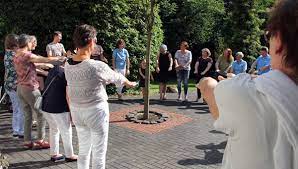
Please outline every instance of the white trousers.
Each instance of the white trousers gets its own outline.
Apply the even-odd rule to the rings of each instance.
[[[116,85],[117,89],[117,93],[119,94],[122,94],[122,90],[124,86],[122,84],[118,84]],[[126,69],[116,69],[116,73],[117,72],[123,75],[124,77],[126,74]]]
[[[49,133],[50,149],[50,154],[51,156],[58,155],[59,153],[59,136],[61,133],[65,155],[68,159],[74,155],[73,151],[72,138],[72,127],[70,119],[70,114],[69,112],[59,113],[53,113],[43,112],[43,114],[49,125],[50,135]]]
[[[78,165],[78,169],[88,169],[90,161],[90,155],[92,151],[92,169],[105,169],[105,164],[107,148],[108,140],[109,118],[109,108],[107,102],[102,102],[92,107],[86,108],[80,108],[71,106],[71,112],[73,121],[76,126],[77,131],[78,135],[79,146]]]
[[[6,90],[6,91],[9,96],[12,103],[13,113],[12,122],[13,134],[24,135],[24,116],[20,101],[16,91],[11,90],[11,91]]]

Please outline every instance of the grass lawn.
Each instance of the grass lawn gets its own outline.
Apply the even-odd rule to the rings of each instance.
[[[150,95],[154,95],[159,93],[159,83],[157,82],[152,82],[150,85]],[[141,89],[139,88],[135,88],[137,89],[128,89],[126,93],[126,94],[131,95],[139,95],[141,93]],[[196,86],[195,80],[191,79],[189,81],[189,91],[191,92],[196,91],[196,89],[195,84]],[[174,88],[177,88],[177,81],[170,81],[167,86],[170,86]],[[182,89],[183,91],[183,87],[182,85]]]

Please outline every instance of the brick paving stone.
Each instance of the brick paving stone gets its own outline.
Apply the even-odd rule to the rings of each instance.
[[[151,98],[151,107],[165,110],[186,116],[193,120],[183,124],[163,131],[159,133],[149,134],[144,133],[133,130],[110,123],[109,139],[107,157],[107,169],[155,169],[159,168],[174,169],[215,169],[220,167],[220,165],[227,138],[225,134],[215,131],[213,127],[213,122],[207,106],[200,103],[194,102],[183,103],[176,101],[176,94],[167,94],[168,100],[160,102],[157,95]],[[11,168],[16,169],[28,168],[32,169],[39,168],[62,169],[77,168],[76,162],[70,163],[53,163],[49,161],[50,157],[49,150],[26,150],[22,148],[22,140],[11,138],[11,113],[5,112],[0,112],[0,150],[6,154],[10,162]],[[139,97],[125,97],[123,102],[119,101],[113,96],[109,101],[111,114],[125,108],[143,105]],[[76,154],[78,152],[78,143],[75,128],[73,128],[73,142]],[[191,93],[189,100],[195,100],[195,93]],[[63,146],[60,146],[61,151],[63,154]],[[2,111],[4,107],[0,107]],[[35,130],[32,134],[36,134]]]

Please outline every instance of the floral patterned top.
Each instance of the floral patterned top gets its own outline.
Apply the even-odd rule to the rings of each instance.
[[[32,54],[31,52],[27,52],[22,55],[23,56],[18,56],[14,57],[14,64],[17,74],[17,84],[20,85],[25,86],[33,90],[37,90],[39,88],[39,84],[37,80],[37,74],[35,65],[31,62],[30,61],[30,57]]]
[[[16,91],[17,87],[17,74],[13,63],[13,59],[15,55],[15,52],[11,51],[6,51],[5,54],[4,59],[4,63],[6,75],[5,80],[6,78],[4,86],[5,90],[12,91],[12,90]]]

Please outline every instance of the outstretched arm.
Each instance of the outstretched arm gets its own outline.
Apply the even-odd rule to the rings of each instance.
[[[207,78],[203,78],[197,85],[197,86],[200,90],[202,94],[202,95],[207,103],[209,107],[212,117],[216,120],[219,116],[219,112],[218,107],[216,103],[214,92],[214,90],[218,83],[215,79],[209,77]]]
[[[257,64],[257,60],[255,60],[251,66],[251,68],[249,72],[250,73],[252,73],[254,70]]]

